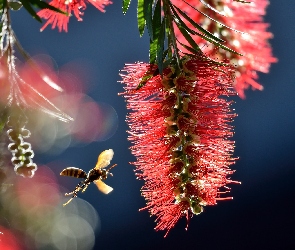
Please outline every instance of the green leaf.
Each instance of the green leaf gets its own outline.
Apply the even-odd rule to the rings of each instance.
[[[181,32],[182,34],[192,47],[195,51],[197,47],[198,48],[199,48],[197,44],[195,43],[193,39],[189,34],[189,33],[197,35],[201,37],[207,41],[215,45],[216,46],[221,48],[232,53],[242,56],[243,55],[230,48],[224,45],[217,41],[215,36],[213,36],[214,38],[215,39],[211,39],[212,36],[205,36],[194,31],[187,27],[187,26],[181,19],[172,7],[171,8],[175,16],[173,17],[177,26]],[[181,12],[185,15],[180,9],[174,6],[181,14]],[[218,38],[220,40],[224,42],[224,41]],[[213,34],[209,33],[210,34],[212,35]]]
[[[163,53],[163,58],[165,61],[166,56],[167,57],[169,49],[166,49]]]
[[[69,14],[51,5],[46,2],[38,0],[30,0],[30,3],[35,6],[41,9],[49,9],[56,12],[67,15]]]
[[[147,81],[153,77],[158,75],[159,73],[158,67],[156,70],[152,71],[153,66],[151,65],[150,64],[149,70],[147,70],[145,74],[142,78],[136,89],[137,90],[138,90],[144,86],[147,82]]]
[[[30,14],[30,15],[38,21],[42,23],[42,22],[41,18],[40,18],[32,7],[30,3],[31,2],[29,2],[26,0],[20,0],[24,7]]]
[[[150,39],[153,40],[153,32],[152,19],[153,3],[155,1],[151,0],[144,0],[144,16],[146,23],[147,28],[149,33]]]
[[[219,47],[225,50],[238,55],[242,56],[244,55],[240,53],[232,49],[231,49],[228,47],[222,44],[216,42],[212,40],[211,42],[210,40],[210,42],[218,47]]]
[[[144,0],[138,0],[137,13],[138,27],[140,35],[141,36],[143,35],[145,26],[144,11]]]
[[[160,31],[162,22],[161,21],[162,17],[161,16],[161,0],[158,0],[154,11],[152,23],[153,29],[153,38],[156,39],[158,38]]]
[[[201,11],[197,8],[190,4],[191,3],[186,2],[186,4],[195,10],[209,19],[224,27],[225,27],[236,32],[242,33],[242,34],[244,33],[240,31],[232,28],[216,20],[208,15]]]
[[[136,90],[138,90],[144,86],[148,80],[152,78],[153,77],[152,73],[151,75],[147,75],[143,77],[142,78],[142,79],[136,88]]]
[[[174,21],[178,28],[178,26],[180,26],[184,28],[187,32],[191,34],[196,35],[202,36],[202,34],[200,34],[193,30],[188,27],[182,20],[175,11],[175,15],[173,17]]]
[[[200,51],[198,50],[196,50],[191,47],[180,42],[179,42],[181,45],[182,46],[187,50],[195,55],[200,53]]]
[[[127,12],[127,11],[129,8],[131,0],[123,0],[123,4],[122,8],[124,16]]]
[[[157,63],[160,74],[162,75],[163,69],[163,58],[164,60],[163,53],[164,49],[165,35],[165,20],[163,20],[160,31],[158,39],[157,50]]]
[[[159,36],[161,29],[161,0],[158,0],[158,1],[155,8],[152,22],[153,30],[153,40],[150,39],[150,52],[149,50],[150,58],[150,63],[154,64],[157,60],[158,42]]]
[[[42,22],[41,18],[37,15],[36,11],[33,9],[32,5],[38,8],[43,9],[49,9],[56,12],[66,15],[68,15],[69,14],[65,12],[53,6],[52,6],[46,2],[39,0],[20,0],[20,1],[25,9],[28,11],[31,16],[40,22]]]
[[[192,47],[193,49],[197,51],[201,51],[201,50],[194,40],[192,38],[188,32],[181,26],[179,25],[178,27],[180,31],[184,37]]]
[[[157,39],[152,41],[150,40],[149,56],[149,61],[151,64],[155,64],[156,63],[157,53]]]
[[[195,22],[188,16],[187,15],[187,14],[177,7],[175,6],[173,7],[188,21],[196,28],[207,36],[211,38],[213,40],[215,40],[219,42],[223,42],[225,41],[215,36],[210,32],[203,28]]]

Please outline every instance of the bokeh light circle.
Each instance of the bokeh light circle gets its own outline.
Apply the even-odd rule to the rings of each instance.
[[[73,250],[84,250],[92,250],[95,242],[95,234],[100,228],[100,218],[93,206],[89,203],[79,198],[74,199],[68,206],[64,207],[62,205],[68,197],[64,197],[63,187],[59,186],[54,172],[46,166],[39,166],[34,178],[26,178],[14,176],[13,185],[0,196],[0,202],[4,209],[1,210],[1,221],[8,221],[9,230],[0,225],[0,232],[5,233],[6,237],[4,238],[0,236],[0,249],[9,250],[17,250],[28,249],[32,250],[51,249],[64,250],[68,249]]]

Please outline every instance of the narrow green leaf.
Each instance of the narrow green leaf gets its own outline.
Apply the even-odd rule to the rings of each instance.
[[[165,20],[163,20],[160,31],[158,39],[157,50],[157,63],[160,74],[162,75],[163,69],[163,58],[164,60],[163,53],[164,49],[165,35]]]
[[[240,53],[232,49],[231,49],[228,47],[222,44],[216,42],[212,40],[211,43],[212,43],[218,47],[219,47],[225,50],[238,55],[242,56],[244,55]]]
[[[156,63],[157,53],[157,39],[152,41],[150,40],[149,58],[149,62],[152,64],[155,64]]]
[[[168,49],[166,49],[163,53],[163,59],[164,61],[167,56],[168,54]]]
[[[216,61],[209,57],[208,58],[205,54],[206,58],[206,61],[207,59],[209,63],[210,62],[219,66],[225,66],[229,64],[221,61]],[[182,43],[180,43],[183,47],[192,53],[192,56],[196,54],[200,54],[200,51],[197,51],[192,48],[191,47],[186,45]],[[202,52],[201,52],[202,54],[204,53]],[[186,54],[185,52],[184,54]]]
[[[182,46],[187,50],[194,54],[195,56],[195,54],[199,54],[201,52],[198,50],[196,50],[191,47],[180,42],[179,42],[181,45]]]
[[[212,39],[193,30],[188,27],[182,20],[173,8],[172,9],[172,10],[174,14],[173,19],[174,17],[174,21],[178,28],[180,25],[183,28],[189,33],[195,35],[197,35],[210,42],[212,41]]]
[[[216,46],[221,48],[232,53],[242,56],[243,55],[239,53],[232,49],[231,49],[228,47],[215,40],[211,39],[211,36],[206,36],[191,30],[191,29],[186,26],[186,25],[172,8],[172,10],[175,16],[174,17],[175,22],[177,26],[185,38],[193,48],[194,49],[199,48],[197,44],[195,43],[193,39],[189,34],[189,33],[200,36],[201,37],[207,41],[215,45]],[[214,39],[216,38],[214,35]],[[180,9],[177,10],[181,11]],[[219,39],[222,41],[224,40]]]
[[[192,20],[188,15],[187,17],[187,14],[177,7],[175,6],[173,7],[188,21],[196,28],[207,36],[216,41],[220,42],[224,42],[225,41],[215,36],[210,32],[203,28],[198,24]]]
[[[202,34],[200,34],[197,32],[189,28],[182,20],[175,11],[175,15],[173,17],[174,21],[178,27],[179,26],[180,26],[184,28],[187,32],[191,34],[196,35],[202,36]]]
[[[191,3],[186,2],[187,6],[188,5],[195,10],[209,19],[217,23],[222,26],[227,28],[236,32],[243,33],[241,34],[245,33],[238,30],[232,28],[214,19],[208,15],[201,11],[197,8],[190,4]]]
[[[201,51],[201,50],[194,40],[192,38],[188,32],[181,26],[178,26],[178,27],[180,31],[184,37],[192,47],[194,49],[197,51]]]
[[[152,23],[153,29],[153,38],[156,39],[157,39],[160,32],[162,22],[161,21],[162,17],[161,16],[161,0],[157,0],[156,6],[154,12]]]
[[[159,73],[158,67],[156,70],[152,71],[153,65],[150,65],[149,70],[147,70],[145,74],[142,78],[136,89],[137,90],[138,90],[144,86],[147,82],[147,81],[153,77],[158,75]]]
[[[127,11],[129,8],[131,0],[123,0],[123,4],[122,8],[124,16],[127,12]]]
[[[56,12],[67,15],[69,14],[51,5],[46,2],[39,0],[30,0],[29,2],[33,5],[41,9],[49,9]]]
[[[150,52],[149,50],[150,58],[150,63],[156,63],[157,58],[158,40],[161,28],[161,0],[158,0],[154,11],[152,23],[153,29],[153,40],[150,40]]]
[[[138,90],[144,86],[149,79],[153,77],[153,75],[147,75],[145,76],[144,76],[136,88],[136,90]]]
[[[232,49],[231,49],[228,47],[220,43],[215,41],[208,37],[198,33],[195,33],[195,35],[197,35],[201,37],[207,41],[215,45],[216,46],[221,48],[232,53],[237,54],[241,56],[243,55],[239,53]],[[188,33],[191,31],[186,29],[190,29],[186,27],[188,26],[183,27],[183,26],[180,27],[184,28]],[[178,27],[179,29],[179,26]]]
[[[154,1],[152,0],[144,0],[144,16],[146,23],[147,28],[149,33],[150,39],[153,40],[153,31],[152,20],[153,4]]]
[[[29,13],[30,15],[38,21],[42,23],[42,22],[41,18],[40,18],[32,7],[30,3],[26,0],[20,0],[24,7]]]
[[[140,35],[141,36],[143,35],[145,26],[144,11],[144,0],[138,0],[137,13],[138,27]]]
[[[199,33],[195,33],[195,35],[197,35],[201,37],[207,41],[215,45],[216,46],[221,48],[232,53],[237,54],[241,56],[243,55],[230,48],[220,43],[215,41],[210,38]],[[178,28],[182,27],[188,33],[190,33],[191,30],[183,23],[181,22],[180,26],[179,23],[176,22]],[[190,41],[186,40],[192,45],[190,46],[194,46],[192,44],[193,41],[195,45],[196,44],[189,34],[187,35],[190,36],[191,40]],[[181,33],[184,35],[182,32]],[[181,25],[182,24],[184,25]]]

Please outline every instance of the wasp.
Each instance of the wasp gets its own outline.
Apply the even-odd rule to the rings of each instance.
[[[114,176],[109,171],[117,165],[116,163],[107,169],[105,169],[110,163],[113,157],[114,153],[112,149],[109,149],[104,151],[98,156],[98,160],[95,167],[88,172],[88,175],[84,170],[74,167],[68,167],[63,170],[59,175],[65,176],[69,176],[77,178],[81,178],[86,179],[79,183],[73,191],[65,194],[66,196],[73,195],[70,200],[63,204],[64,207],[71,202],[73,198],[77,197],[78,191],[84,192],[92,181],[102,193],[107,194],[111,192],[113,188],[104,183],[102,180],[104,180],[109,176],[107,175]]]

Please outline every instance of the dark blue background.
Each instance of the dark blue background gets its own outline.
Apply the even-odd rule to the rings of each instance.
[[[236,156],[241,158],[233,168],[237,170],[232,179],[241,181],[243,185],[231,185],[234,201],[224,201],[213,207],[206,207],[205,212],[191,220],[188,231],[184,231],[186,221],[182,219],[164,240],[162,232],[155,232],[153,228],[155,224],[147,212],[137,212],[145,203],[140,194],[141,182],[135,179],[132,166],[127,163],[134,160],[128,148],[130,144],[127,140],[127,126],[125,122],[126,109],[123,98],[117,96],[117,92],[122,92],[122,86],[117,82],[120,78],[117,73],[127,63],[138,61],[148,61],[148,36],[139,39],[135,11],[136,1],[133,1],[127,15],[123,16],[121,9],[121,0],[106,8],[107,12],[102,14],[89,4],[82,21],[78,22],[72,17],[69,26],[69,33],[63,33],[47,28],[43,33],[39,32],[41,25],[30,17],[26,12],[21,11],[12,16],[13,27],[24,48],[32,54],[39,50],[44,50],[55,59],[59,66],[74,60],[87,60],[92,66],[93,75],[89,84],[88,94],[96,101],[109,103],[116,109],[119,119],[119,125],[116,134],[106,142],[95,142],[81,148],[70,148],[60,155],[54,156],[37,156],[37,161],[46,163],[57,159],[88,170],[95,164],[97,155],[104,149],[114,148],[115,156],[112,162],[119,164],[113,171],[114,177],[108,179],[107,183],[115,188],[114,192],[107,196],[100,194],[93,184],[81,198],[88,200],[97,210],[101,219],[101,232],[97,235],[95,249],[255,249],[295,249],[295,167],[295,150],[294,146],[295,136],[295,102],[294,98],[295,88],[294,46],[295,42],[294,23],[294,0],[272,1],[265,20],[271,24],[270,29],[275,38],[270,41],[273,47],[274,54],[280,62],[273,65],[269,74],[260,74],[260,82],[265,87],[264,92],[247,90],[247,100],[236,99],[235,109],[239,115],[235,121]],[[52,169],[58,174],[61,168]]]

